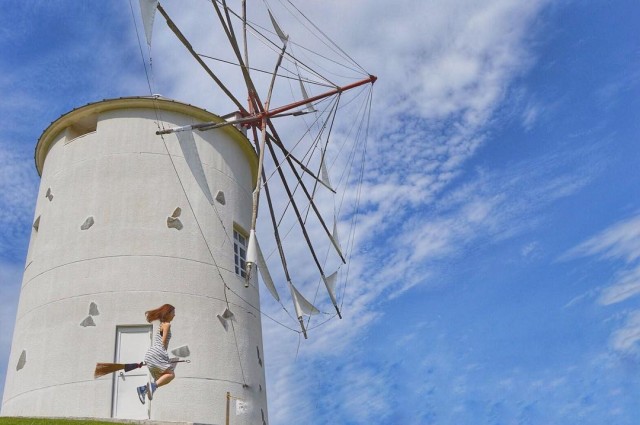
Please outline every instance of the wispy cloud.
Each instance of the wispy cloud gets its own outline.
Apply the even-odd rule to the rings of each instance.
[[[640,215],[622,221],[613,225],[569,251],[568,255],[596,255],[606,259],[622,259],[628,264],[640,259]]]
[[[533,126],[537,120],[540,114],[540,107],[533,104],[528,104],[523,113],[523,126],[526,130],[530,130]]]
[[[632,355],[640,359],[640,311],[636,311],[630,314],[629,314],[625,323],[622,327],[613,333],[611,340],[613,349],[626,355]]]
[[[640,214],[615,224],[567,252],[563,257],[567,259],[584,256],[596,256],[603,260],[614,261],[621,261],[624,265],[619,268],[613,279],[602,292],[599,298],[599,302],[605,305],[619,303],[640,293]]]
[[[616,264],[616,270],[611,279],[604,283],[597,296],[598,303],[605,306],[621,303],[629,300],[640,294],[640,215],[635,215],[614,224],[582,243],[567,252],[562,258],[566,260],[582,257],[596,257],[601,260]],[[611,347],[618,354],[640,358],[640,310],[636,309],[624,312],[625,322],[619,328],[613,331],[610,341]]]
[[[17,256],[22,255],[24,247],[16,246],[16,241],[28,240],[30,229],[29,224],[33,216],[34,201],[37,193],[38,181],[32,159],[14,149],[0,143],[0,208],[3,212],[3,229],[0,233],[0,259],[9,260],[15,260]],[[16,252],[16,247],[23,248]]]

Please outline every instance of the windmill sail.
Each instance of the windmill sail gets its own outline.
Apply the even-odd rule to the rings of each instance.
[[[336,271],[329,276],[327,277],[323,277],[324,282],[332,302],[335,306],[337,303],[335,293],[335,289],[337,278],[337,276],[338,272]]]
[[[227,115],[235,117],[232,121],[191,123],[187,126],[160,129],[156,134],[187,133],[178,136],[192,173],[208,201],[215,207],[212,194],[218,190],[211,181],[207,182],[197,164],[201,160],[188,137],[197,131],[227,131],[232,124],[247,137],[257,158],[257,172],[253,174],[251,222],[237,224],[249,231],[246,259],[247,266],[245,286],[249,287],[255,268],[275,301],[282,302],[256,236],[256,230],[260,230],[262,244],[277,252],[282,268],[278,271],[272,269],[276,281],[287,282],[297,317],[306,339],[306,329],[301,317],[317,315],[327,302],[323,297],[317,304],[309,302],[291,282],[310,279],[309,266],[324,281],[331,303],[342,318],[336,294],[337,271],[325,277],[325,268],[333,268],[339,260],[344,264],[350,253],[345,254],[339,238],[337,218],[346,210],[350,216],[357,216],[360,189],[355,201],[348,198],[343,209],[344,195],[337,192],[337,187],[342,188],[354,183],[361,185],[371,102],[371,90],[376,77],[368,73],[331,40],[295,6],[264,5],[263,14],[255,13],[247,20],[246,1],[242,1],[242,11],[236,11],[229,1],[212,1],[223,34],[228,40],[231,50],[217,58],[205,55],[207,47],[190,42],[157,0],[140,0],[147,42],[151,42],[153,19],[156,8],[165,19],[170,29],[235,108]],[[225,76],[217,66],[210,66],[209,59],[229,63],[231,58],[242,77],[234,76],[231,81],[243,81],[245,86],[240,92],[225,84]],[[258,222],[258,211],[271,218],[271,231],[264,231],[264,222]],[[279,13],[294,14],[294,19],[280,20]],[[328,168],[326,152],[330,148],[334,159]],[[260,54],[250,55],[251,50],[266,47]],[[329,191],[315,191],[319,185],[325,186]],[[329,222],[333,203],[333,229]],[[326,252],[328,260],[321,258],[320,252]],[[298,117],[310,113],[311,119]],[[294,78],[298,80],[299,92],[295,86]],[[335,188],[330,176],[337,179]],[[216,52],[225,46],[216,45]],[[316,51],[306,43],[315,44]],[[293,229],[281,229],[286,225]]]
[[[300,76],[298,74],[298,79],[302,95],[304,99],[308,100],[309,96],[305,88]],[[316,112],[316,110],[311,102],[309,102],[305,104],[308,111],[309,112]]]
[[[295,309],[298,319],[304,315],[315,315],[321,312],[305,298],[297,289],[291,282],[289,282]]]
[[[280,298],[273,281],[271,276],[259,245],[256,238],[257,263],[258,269],[265,285],[273,297],[276,301],[280,301]]]
[[[148,45],[151,46],[151,42],[152,36],[153,25],[158,4],[158,0],[140,0],[141,15],[145,32],[146,40]]]
[[[338,232],[337,219],[334,214],[334,219],[333,230],[331,239],[334,246],[340,256],[343,257],[343,252],[340,243]],[[344,263],[344,258],[343,261]]]
[[[284,33],[280,27],[272,14],[270,10],[268,10],[268,13],[271,20],[273,26],[278,36],[285,45],[288,41],[289,36]]]
[[[338,306],[336,297],[335,293],[335,289],[336,285],[338,272],[337,271],[328,276],[329,277],[322,276],[324,282],[332,303],[339,317],[339,318],[343,318],[342,317],[340,310]]]
[[[324,185],[329,188],[333,191],[336,191],[332,188],[331,184],[328,171],[326,166],[325,157],[325,153],[326,152],[322,151],[321,160],[321,180]]]

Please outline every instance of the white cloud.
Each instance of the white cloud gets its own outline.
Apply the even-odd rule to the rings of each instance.
[[[617,270],[612,281],[603,291],[598,301],[605,305],[618,303],[640,294],[640,214],[618,222],[570,250],[562,258],[569,259],[584,256],[596,256],[603,260],[614,261],[621,261],[625,264]]]
[[[343,373],[344,377],[344,381],[350,384],[342,386],[341,391],[336,395],[341,399],[344,410],[347,417],[356,418],[356,423],[366,424],[375,422],[384,421],[393,411],[391,392],[391,388],[387,385],[391,377],[387,375],[388,371],[384,371],[376,370],[358,365],[348,367]]]
[[[589,239],[570,250],[564,255],[562,259],[570,259],[578,257],[593,256],[599,257],[603,261],[620,263],[611,280],[600,291],[597,301],[602,305],[607,306],[624,302],[640,294],[640,214],[615,223]],[[614,352],[624,356],[631,356],[637,358],[640,354],[640,311],[636,310],[625,314],[626,322],[612,333],[610,343]],[[576,299],[576,301],[582,298],[592,294],[587,294]]]
[[[617,303],[640,294],[640,264],[633,268],[619,271],[616,276],[616,280],[614,284],[603,291],[599,300],[603,305],[608,305]]]
[[[596,255],[606,259],[621,259],[628,263],[632,263],[640,258],[640,214],[613,225],[586,241],[571,250],[567,255]]]
[[[536,241],[528,243],[521,247],[521,253],[522,257],[527,258],[535,257],[535,256],[539,255],[540,247],[540,246],[539,242]]]
[[[611,343],[614,350],[626,355],[631,355],[636,357],[640,357],[640,309],[629,314],[625,323],[622,328],[619,329],[614,332],[611,339]]]
[[[29,224],[33,217],[34,202],[37,192],[37,175],[34,169],[33,160],[4,144],[0,144],[0,207],[3,212],[3,229],[0,235],[0,258],[8,259],[15,257],[16,241],[21,240],[28,236],[30,229]]]

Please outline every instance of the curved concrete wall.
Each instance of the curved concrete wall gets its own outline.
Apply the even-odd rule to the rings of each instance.
[[[157,136],[158,117],[165,128],[222,119],[191,105],[160,99],[126,98],[94,103],[66,114],[45,130],[36,149],[36,165],[42,176],[18,309],[2,407],[2,416],[48,416],[111,417],[114,380],[111,375],[93,380],[95,362],[112,362],[115,353],[116,327],[145,324],[144,311],[169,302],[178,310],[172,328],[173,337],[169,349],[188,343],[192,363],[178,366],[174,382],[155,393],[150,419],[224,424],[226,392],[248,401],[249,412],[233,419],[236,424],[261,424],[267,413],[264,370],[262,364],[262,341],[257,282],[245,289],[244,280],[234,273],[233,228],[249,229],[256,159],[247,139],[232,126],[210,131]],[[233,325],[225,327],[217,317],[229,305],[234,314]],[[177,208],[181,208],[179,229],[166,224]],[[224,204],[214,198],[223,192]]]

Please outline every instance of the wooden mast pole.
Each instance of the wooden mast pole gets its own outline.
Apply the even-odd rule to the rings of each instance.
[[[195,51],[189,42],[159,3],[157,6],[158,11],[162,14],[166,22],[169,27],[192,55],[208,74],[228,97],[239,109],[243,113],[247,113],[246,109],[242,105],[215,74],[200,57]]]
[[[263,116],[261,124],[262,136],[260,141],[259,152],[258,171],[256,181],[256,185],[253,194],[253,202],[248,253],[250,249],[257,250],[255,231],[257,221],[259,196],[262,182],[262,173],[264,161],[264,151],[267,138],[267,116]],[[285,40],[274,70],[266,101],[264,105],[264,111],[269,111],[269,106],[275,83],[278,69],[282,62],[287,45]],[[249,284],[255,263],[254,258],[247,258],[247,278],[245,286]]]

